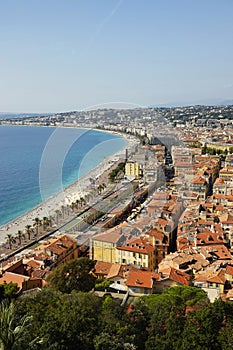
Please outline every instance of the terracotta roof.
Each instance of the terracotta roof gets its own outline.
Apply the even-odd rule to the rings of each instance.
[[[226,279],[225,276],[225,275],[222,269],[220,269],[215,275],[208,277],[207,281],[211,283],[225,284]]]
[[[36,270],[34,270],[31,275],[33,277],[38,278],[45,279],[46,275],[50,272],[48,270],[38,269]]]
[[[232,275],[233,277],[233,266],[229,265],[228,266],[227,264],[225,273],[229,275]]]
[[[233,215],[229,213],[226,213],[222,215],[219,217],[221,223],[224,224],[231,224],[232,226],[233,222]]]
[[[221,260],[225,260],[232,259],[232,256],[227,248],[224,244],[220,245],[210,245],[205,247],[207,251],[213,255],[217,256],[217,258]]]
[[[20,287],[18,288],[22,288],[22,283],[30,279],[30,277],[14,273],[10,272],[5,272],[3,276],[0,279],[0,284],[7,283],[11,283],[9,282],[16,283]]]
[[[155,192],[153,195],[153,200],[158,201],[156,200],[160,200],[167,201],[165,200],[169,199],[169,194],[166,192]]]
[[[154,250],[154,248],[148,240],[141,237],[137,238],[133,238],[129,240],[128,240],[123,244],[122,245],[117,247],[118,250],[123,250],[127,251],[136,252],[144,254],[149,254],[153,252]]]
[[[45,253],[42,252],[38,254],[33,258],[36,260],[40,261],[44,261],[48,259],[50,259],[49,255]]]
[[[117,243],[120,237],[122,236],[120,227],[118,225],[117,227],[106,231],[99,234],[93,236],[92,240],[94,241],[98,241],[110,243]]]
[[[154,279],[159,279],[160,275],[152,272],[136,270],[131,270],[128,275],[128,277],[126,283],[127,286],[130,287],[145,288],[150,289],[153,287]]]
[[[159,240],[162,241],[163,241],[163,240],[165,236],[163,232],[159,231],[156,229],[152,228],[152,229],[144,233],[146,235],[148,235],[154,237],[154,238]]]
[[[190,275],[187,274],[179,270],[172,268],[170,270],[169,276],[168,278],[180,284],[185,285],[189,285],[190,283]]]
[[[158,218],[158,220],[157,220],[159,225],[164,226],[165,226],[169,223],[168,222],[166,219]]]
[[[114,265],[113,263],[108,274],[106,278],[108,279],[112,279],[111,278],[119,276],[121,268],[121,264],[119,264],[115,263]]]
[[[194,177],[191,182],[194,184],[200,184],[204,185],[206,182],[206,180],[204,178],[200,177]]]
[[[233,297],[233,289],[231,289],[227,292],[226,297],[226,299],[231,299],[232,301]]]
[[[38,268],[40,268],[41,264],[40,264],[34,260],[29,260],[31,261],[26,262],[26,265],[32,267],[33,269]]]
[[[197,244],[202,245],[219,244],[217,243],[222,244],[223,242],[223,238],[221,234],[211,233],[213,232],[207,231],[206,232],[198,233],[197,236]]]
[[[216,272],[213,268],[209,268],[204,271],[201,271],[197,273],[194,279],[194,282],[205,282],[221,284],[225,284],[225,280],[226,281],[224,273],[222,269],[220,269],[217,271]]]
[[[97,275],[108,275],[109,272],[113,264],[109,262],[97,261],[93,270],[93,273]]]

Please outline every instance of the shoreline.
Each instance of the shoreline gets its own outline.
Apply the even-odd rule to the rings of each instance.
[[[100,177],[114,164],[122,158],[126,149],[132,150],[136,143],[136,138],[134,137],[127,138],[123,133],[107,130],[109,133],[121,136],[125,140],[126,144],[119,150],[113,154],[104,158],[102,162],[67,187],[53,195],[30,210],[10,221],[0,226],[0,244],[4,244],[8,234],[15,236],[19,230],[24,231],[26,225],[33,225],[34,220],[36,217],[40,218],[54,216],[56,210],[61,210],[62,206],[66,207],[73,202],[90,193],[91,189],[90,178],[95,178],[98,182],[97,176]],[[106,130],[93,129],[97,131],[104,132]],[[88,129],[87,127],[82,129]]]

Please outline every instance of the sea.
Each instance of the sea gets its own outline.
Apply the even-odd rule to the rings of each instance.
[[[74,128],[36,127],[32,126],[2,126],[0,128],[0,225],[5,224],[32,209],[42,202],[70,185],[86,174],[110,156],[119,151],[125,146],[126,141],[120,136],[94,130],[90,130]]]

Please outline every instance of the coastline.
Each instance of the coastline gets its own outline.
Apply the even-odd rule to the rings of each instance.
[[[90,193],[91,189],[90,182],[89,178],[94,178],[98,181],[97,177],[99,177],[105,173],[111,166],[124,156],[126,148],[132,149],[136,143],[136,139],[133,137],[128,138],[122,133],[113,131],[105,130],[108,132],[123,137],[126,143],[122,149],[111,155],[106,157],[105,159],[94,168],[61,191],[56,193],[46,200],[40,203],[35,207],[26,212],[20,216],[1,226],[0,227],[0,244],[5,243],[6,236],[9,234],[15,236],[19,230],[24,231],[26,225],[30,225],[33,226],[34,219],[37,217],[41,219],[44,217],[54,216],[56,210],[60,210],[62,206],[66,206]],[[96,131],[105,132],[104,130],[95,129]]]

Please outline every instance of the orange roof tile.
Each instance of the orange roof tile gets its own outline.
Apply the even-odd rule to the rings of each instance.
[[[169,279],[170,279],[180,284],[185,285],[189,285],[190,283],[190,275],[187,274],[179,270],[172,268],[170,268]]]
[[[228,266],[227,264],[225,273],[229,275],[232,275],[233,277],[233,266],[229,265]]]
[[[97,275],[108,275],[109,272],[113,264],[109,262],[97,261],[93,270],[93,273]]]
[[[133,238],[129,240],[128,240],[123,244],[122,245],[117,247],[118,250],[123,250],[127,251],[136,252],[144,254],[149,254],[153,252],[154,250],[154,248],[148,240],[141,237],[137,238]]]
[[[9,282],[15,283],[20,287],[18,288],[22,288],[22,283],[30,279],[30,277],[14,273],[10,272],[5,272],[3,276],[0,279],[0,284],[7,283],[11,283]]]
[[[126,283],[127,286],[130,287],[145,288],[150,289],[154,286],[153,285],[155,279],[159,279],[160,275],[152,272],[136,270],[131,270],[128,275],[128,277]]]

